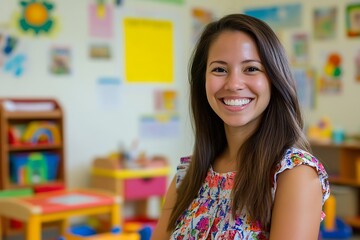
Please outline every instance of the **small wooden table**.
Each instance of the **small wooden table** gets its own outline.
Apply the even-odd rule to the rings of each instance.
[[[77,216],[85,216],[101,214],[109,214],[110,216],[111,227],[119,227],[121,222],[121,214],[120,209],[121,198],[118,196],[99,191],[87,189],[78,189],[76,190],[65,190],[48,193],[38,194],[34,196],[21,198],[10,198],[0,199],[0,217],[10,218],[22,221],[27,224],[25,234],[27,240],[41,240],[41,229],[42,223],[56,221],[61,221],[61,228],[62,234],[65,234],[69,226],[68,222],[69,218]],[[2,236],[1,225],[0,226],[0,236]]]

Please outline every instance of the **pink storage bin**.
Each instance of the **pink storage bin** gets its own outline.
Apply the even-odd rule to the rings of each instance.
[[[124,185],[125,199],[130,200],[147,198],[151,196],[161,196],[165,195],[166,191],[166,176],[161,176],[163,177],[144,178],[140,178],[128,179],[124,180]]]

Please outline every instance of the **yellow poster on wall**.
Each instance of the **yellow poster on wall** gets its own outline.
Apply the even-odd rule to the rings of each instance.
[[[125,74],[126,83],[173,83],[173,25],[171,21],[139,18],[125,18],[123,23],[124,27]]]

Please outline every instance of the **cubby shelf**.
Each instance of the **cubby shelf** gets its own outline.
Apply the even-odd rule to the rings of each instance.
[[[314,154],[324,165],[329,174],[329,180],[331,185],[338,185],[351,187],[355,189],[358,193],[357,195],[359,196],[360,184],[360,142],[347,142],[340,144],[331,143],[315,142],[311,142],[311,146]],[[356,213],[356,217],[348,216],[350,217],[345,217],[345,221],[351,226],[355,228],[360,228],[360,208],[358,208],[358,212]],[[357,205],[360,205],[360,196],[357,200]]]
[[[63,113],[62,109],[59,103],[55,99],[41,98],[22,99],[20,98],[1,98],[0,101],[0,190],[23,188],[34,188],[44,185],[48,186],[61,184],[65,186],[65,170],[64,147],[64,136],[63,132],[64,128]],[[33,152],[42,153],[49,152],[56,153],[59,157],[58,166],[55,179],[48,181],[39,183],[27,184],[21,184],[12,182],[10,172],[10,154],[29,153]],[[28,124],[34,121],[50,121],[55,123],[60,135],[60,142],[52,143],[26,144],[9,142],[9,130],[12,125],[21,124]]]

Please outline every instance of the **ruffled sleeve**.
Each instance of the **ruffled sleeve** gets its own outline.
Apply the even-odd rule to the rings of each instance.
[[[189,157],[183,157],[180,159],[180,163],[177,167],[176,178],[176,187],[178,188],[182,181],[184,177],[185,176],[189,166],[190,165],[191,157],[187,156]]]
[[[330,188],[328,179],[328,175],[322,163],[317,160],[314,156],[307,152],[296,148],[291,148],[286,151],[286,153],[284,157],[277,167],[275,172],[273,181],[274,181],[273,189],[272,194],[273,199],[274,199],[277,186],[277,178],[279,174],[288,169],[291,169],[297,166],[303,165],[307,165],[313,167],[317,171],[318,175],[322,188],[322,205],[330,195]],[[324,215],[323,213],[321,219],[323,219]]]

